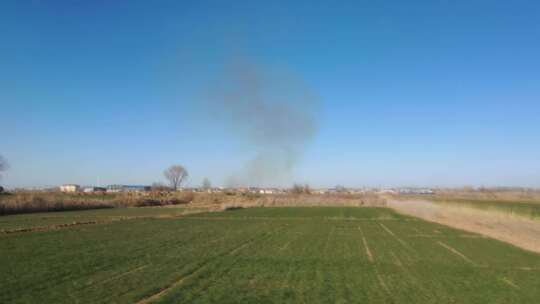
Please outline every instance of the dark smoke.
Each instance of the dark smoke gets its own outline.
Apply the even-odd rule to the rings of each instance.
[[[299,78],[294,76],[290,73],[275,70],[251,63],[242,62],[233,64],[228,67],[218,82],[217,88],[212,90],[212,100],[211,105],[218,118],[242,145],[246,154],[254,154],[253,158],[247,163],[241,173],[230,178],[230,183],[237,185],[277,185],[284,178],[290,177],[291,171],[299,162],[307,146],[315,137],[318,127],[316,116],[317,98]]]

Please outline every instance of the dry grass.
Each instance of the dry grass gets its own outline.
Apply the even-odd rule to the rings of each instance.
[[[223,196],[217,199],[220,203],[220,209],[224,210],[240,208],[261,207],[320,207],[324,206],[347,207],[376,206],[385,206],[387,201],[376,195],[329,194],[280,194],[278,195],[268,195],[231,197]]]
[[[477,191],[461,189],[457,190],[439,190],[429,199],[433,199],[445,201],[459,200],[478,201],[486,201],[484,200],[513,202],[517,201],[524,202],[531,202],[540,203],[540,191],[530,190],[525,190],[517,191],[519,190],[505,191],[489,190]]]
[[[0,215],[41,212],[82,210],[106,208],[127,207],[161,206],[170,205],[187,204],[193,201],[194,197],[193,193],[189,192],[181,193],[127,193],[105,194],[68,194],[57,192],[17,192],[12,194],[0,196]]]
[[[471,207],[461,205],[449,204],[439,204],[424,200],[388,200],[388,206],[401,213],[418,217],[433,222],[481,234],[510,243],[516,246],[532,251],[540,253],[540,222],[517,215],[497,210],[481,210]]]
[[[48,193],[43,193],[24,192],[7,195],[3,195],[0,198],[0,215],[38,212],[57,211],[80,210],[88,209],[109,208],[115,207],[110,200],[86,197],[73,197],[64,195]]]
[[[268,195],[233,193],[212,193],[172,192],[128,193],[102,194],[69,194],[57,192],[18,192],[10,195],[1,195],[0,200],[0,215],[38,212],[63,211],[106,208],[127,207],[164,206],[171,205],[188,204],[193,207],[211,210],[224,210],[236,208],[304,206],[314,207],[319,206],[384,206],[386,202],[377,195],[362,195],[340,194],[325,195],[315,194],[282,194]]]

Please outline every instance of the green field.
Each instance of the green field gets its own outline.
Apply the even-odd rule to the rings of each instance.
[[[44,212],[40,213],[0,216],[0,231],[8,231],[29,229],[48,228],[55,226],[78,224],[105,223],[112,221],[131,219],[146,218],[174,217],[179,216],[187,212],[196,212],[197,208],[186,208],[178,206],[173,206],[169,207],[142,207],[124,208],[102,209],[94,209],[81,211]]]
[[[540,303],[540,256],[498,241],[398,214],[383,208],[337,208],[259,208],[213,213],[204,213],[174,218],[145,218],[113,221],[48,230],[0,234],[0,303],[329,303]],[[40,226],[57,223],[40,215],[8,216],[0,218],[0,229],[33,225],[31,217],[37,217]],[[109,212],[118,212],[110,216],[120,216],[121,211],[109,210],[57,213],[64,220],[79,217],[106,217]]]

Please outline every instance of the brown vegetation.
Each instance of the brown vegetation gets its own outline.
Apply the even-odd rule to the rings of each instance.
[[[193,207],[209,210],[224,210],[237,208],[260,207],[314,206],[384,206],[386,202],[377,195],[361,194],[308,194],[304,193],[296,194],[276,194],[270,195],[266,194],[240,193],[232,191],[220,193],[202,193],[186,192],[155,191],[139,193],[70,194],[55,192],[20,192],[0,197],[0,215],[37,212],[60,211],[121,207],[137,207],[188,204]]]
[[[2,195],[0,198],[0,215],[38,212],[57,211],[80,210],[88,209],[109,208],[115,207],[110,200],[106,200],[97,198],[69,196],[58,193],[45,193],[22,192],[14,194]]]
[[[433,222],[481,234],[510,243],[514,245],[522,248],[540,253],[540,221],[529,219],[516,215],[494,210],[481,210],[461,205],[447,204],[439,204],[424,200],[390,200],[388,202],[388,206],[401,213],[421,218]]]
[[[450,201],[457,200],[479,201],[486,200],[516,202],[514,201],[529,202],[540,202],[540,191],[532,189],[513,189],[481,188],[477,190],[469,188],[464,188],[460,189],[455,189],[437,190],[434,195],[422,196],[422,198],[428,198],[432,200]],[[404,198],[404,196],[397,196],[396,199]],[[405,196],[406,200],[411,196]]]
[[[193,201],[195,195],[190,192],[180,192],[176,193],[165,191],[167,192],[135,193],[119,193],[107,194],[103,193],[95,194],[68,194],[57,192],[17,192],[12,194],[0,196],[0,215],[40,212],[81,210],[106,208],[125,207],[133,207],[156,206],[187,204]]]
[[[296,194],[259,195],[248,195],[222,196],[217,197],[212,201],[219,203],[221,210],[225,210],[237,208],[262,207],[291,207],[296,206],[301,207],[338,206],[342,207],[347,206],[351,207],[372,206],[377,206],[381,207],[386,205],[386,201],[379,196],[374,194]]]

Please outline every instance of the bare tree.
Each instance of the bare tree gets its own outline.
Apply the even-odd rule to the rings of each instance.
[[[182,183],[188,176],[189,175],[187,171],[183,166],[179,165],[174,165],[165,170],[164,173],[163,173],[165,177],[169,182],[171,188],[175,191],[180,187]]]
[[[2,177],[1,172],[7,170],[9,166],[6,159],[0,155],[0,178]]]
[[[209,179],[205,177],[202,182],[202,188],[205,190],[209,190],[211,187],[211,183]]]

